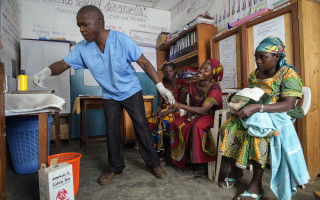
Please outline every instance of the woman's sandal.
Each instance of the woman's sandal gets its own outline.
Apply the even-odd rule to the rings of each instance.
[[[250,197],[255,199],[256,200],[260,199],[263,195],[264,194],[264,190],[262,189],[261,189],[259,194],[254,194],[250,193],[246,190],[235,199],[235,200],[239,199],[237,198],[240,197],[242,199],[246,197]]]
[[[224,189],[225,188],[232,188],[234,186],[235,182],[236,182],[241,178],[242,178],[243,175],[240,176],[240,177],[233,179],[234,178],[229,178],[228,176],[224,179],[223,184],[224,182],[225,187],[220,184],[219,185],[220,187]],[[231,182],[231,184],[228,183]]]

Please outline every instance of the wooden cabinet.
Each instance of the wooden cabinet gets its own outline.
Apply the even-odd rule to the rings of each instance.
[[[319,54],[320,50],[320,28],[319,24],[320,14],[320,2],[306,0],[298,1],[299,39],[300,45],[298,50],[300,54],[301,70],[301,77],[303,81],[303,85],[310,88],[312,93],[311,106],[307,115],[301,120],[300,126],[302,129],[299,136],[302,140],[301,142],[306,160],[309,173],[311,177],[311,181],[315,179],[320,172],[320,136],[319,132],[320,122],[320,111],[319,113],[320,105],[319,96],[320,92],[319,81],[319,70],[320,58]]]
[[[157,50],[157,57],[158,75],[160,80],[164,77],[162,71],[160,67],[164,62],[169,60],[170,46],[175,43],[179,40],[184,37],[189,33],[196,31],[197,39],[196,44],[197,42],[197,49],[192,52],[180,57],[173,60],[177,68],[177,72],[180,74],[184,67],[197,67],[210,58],[210,39],[217,34],[217,27],[212,25],[204,24],[196,24],[187,30],[181,33],[175,38],[171,40],[159,48]]]
[[[6,198],[6,146],[5,127],[5,116],[4,99],[5,101],[4,94],[4,90],[3,92],[4,86],[4,67],[3,63],[0,63],[0,200],[5,200]]]
[[[132,122],[128,113],[124,110],[123,109],[122,120],[122,127],[121,125],[122,131],[122,135],[123,143],[126,144],[131,142],[135,142],[136,139],[134,130]],[[152,96],[144,96],[144,105],[146,114],[148,114],[152,113],[153,109],[153,99],[156,97]]]

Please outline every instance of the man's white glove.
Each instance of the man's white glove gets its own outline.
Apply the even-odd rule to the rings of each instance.
[[[173,105],[175,101],[175,100],[172,94],[169,90],[165,88],[162,82],[158,82],[160,83],[156,84],[156,87],[161,96],[167,101],[168,101],[170,105]]]
[[[38,88],[43,88],[43,83],[51,74],[51,70],[50,68],[46,68],[42,70],[34,75],[32,78],[33,87]]]

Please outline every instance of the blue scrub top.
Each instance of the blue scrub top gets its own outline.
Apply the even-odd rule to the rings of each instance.
[[[130,97],[142,89],[139,80],[131,62],[136,62],[140,57],[142,53],[142,49],[136,45],[134,41],[128,36],[123,33],[111,30],[110,31],[106,43],[104,53],[102,53],[95,42],[88,42],[84,39],[75,45],[70,53],[63,59],[67,64],[75,69],[89,69],[91,73],[98,83],[102,88],[102,99],[112,99],[118,101],[122,101]]]

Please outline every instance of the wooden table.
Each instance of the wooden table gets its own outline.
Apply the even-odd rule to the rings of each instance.
[[[87,111],[89,110],[96,109],[103,109],[102,97],[77,97],[74,104],[73,111],[80,115],[80,148],[84,147],[84,151],[87,156],[88,154],[88,142],[91,141],[97,141],[106,140],[106,139],[105,135],[102,139],[102,137],[89,138],[88,135]],[[135,135],[133,127],[132,122],[128,114],[125,110],[123,110],[121,124],[121,131],[122,133],[123,143],[126,144],[129,142],[134,142],[135,140]],[[153,106],[153,99],[156,97],[148,95],[144,95],[143,97],[144,99],[144,103],[147,115],[151,112],[152,112]],[[83,129],[83,122],[84,124],[84,132]],[[82,114],[83,112],[84,117],[83,119]]]
[[[42,163],[47,164],[48,156],[48,122],[49,124],[48,117],[49,113],[54,113],[55,124],[56,144],[56,153],[60,153],[60,129],[59,112],[62,107],[66,101],[59,97],[52,94],[41,94],[27,93],[25,94],[6,94],[5,97],[6,102],[4,106],[5,106],[5,117],[16,116],[34,116],[38,117],[38,165],[40,169]],[[55,105],[51,104],[51,100],[58,103]],[[27,101],[31,103],[29,105]],[[39,105],[41,107],[35,107]]]
[[[44,163],[47,165],[48,159],[48,113],[38,113],[30,115],[38,115],[39,120],[38,121],[39,130],[38,131],[38,151],[39,155],[38,162],[39,169],[41,168],[41,164]]]
[[[89,138],[88,135],[88,131],[87,114],[87,110],[96,109],[103,109],[102,98],[100,97],[77,97],[80,101],[80,145],[81,149],[84,145],[84,150],[86,155],[88,155],[88,142],[91,141],[97,141],[106,140],[106,136],[102,137]],[[82,130],[83,125],[82,111],[83,109],[84,117],[84,132],[85,134],[83,136],[83,128]]]
[[[60,131],[60,116],[59,112],[54,112],[53,119],[54,117],[55,129],[55,134],[56,150],[56,154],[60,153],[61,149]],[[70,135],[69,136],[69,141],[70,139]],[[70,134],[70,132],[68,133]],[[68,143],[69,145],[69,142]]]
[[[7,198],[6,193],[6,154],[7,156],[6,149],[6,143],[5,120],[5,106],[4,102],[5,98],[3,87],[0,87],[0,199],[3,200]],[[38,115],[38,128],[39,126],[38,133],[38,169],[40,169],[42,163],[47,164],[48,160],[48,112],[42,112],[44,113],[39,113],[27,114],[30,115]],[[59,153],[60,151],[60,129],[59,112],[55,112],[54,115],[56,127],[55,132],[56,130],[56,141],[57,145],[56,148],[56,152]],[[0,85],[3,85],[4,79],[4,68],[3,63],[0,63]]]

